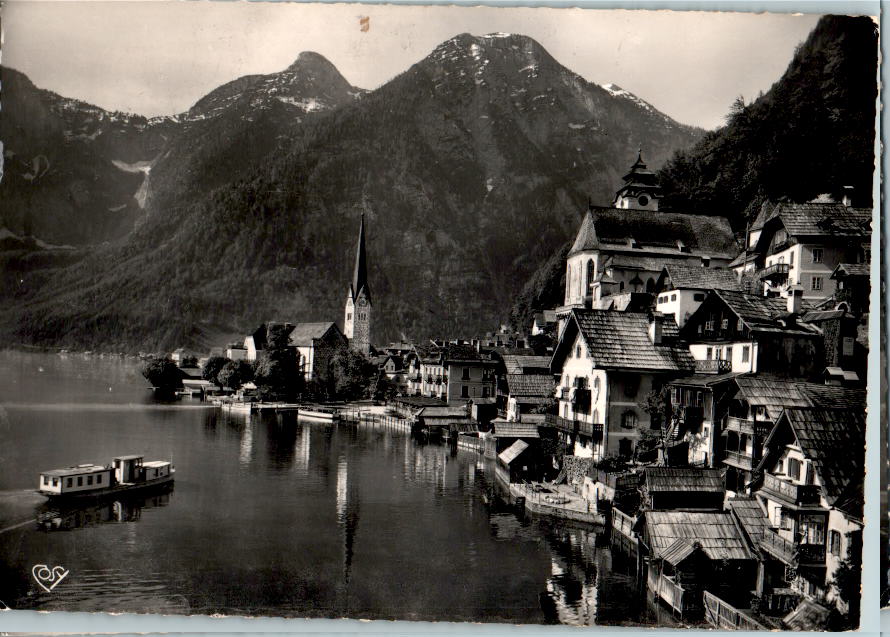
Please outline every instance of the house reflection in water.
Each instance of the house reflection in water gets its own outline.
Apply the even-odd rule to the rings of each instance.
[[[239,454],[239,463],[243,465],[249,465],[251,461],[253,449],[253,432],[254,424],[251,419],[248,418],[245,423],[241,435]]]
[[[336,493],[336,506],[338,526],[341,528],[343,544],[342,610],[344,614],[348,614],[349,604],[349,587],[354,550],[355,536],[357,530],[359,518],[359,495],[357,491],[357,485],[350,484],[348,472],[348,461],[346,457],[341,455],[338,461],[337,470]]]

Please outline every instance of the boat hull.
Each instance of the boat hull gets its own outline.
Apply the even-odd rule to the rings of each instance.
[[[167,485],[171,485],[174,480],[174,473],[157,479],[136,483],[118,484],[113,487],[95,490],[83,491],[64,493],[49,493],[38,490],[37,492],[41,495],[48,498],[49,502],[57,502],[78,501],[110,497],[118,495],[151,490]]]

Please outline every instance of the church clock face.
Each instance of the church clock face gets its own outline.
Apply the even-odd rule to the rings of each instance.
[[[360,298],[358,301],[358,305],[362,307],[366,306],[367,305],[367,301],[363,298]]]

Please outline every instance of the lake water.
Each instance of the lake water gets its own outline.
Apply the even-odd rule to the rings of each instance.
[[[652,607],[635,591],[634,562],[598,539],[595,530],[528,517],[500,500],[492,466],[474,452],[418,442],[409,433],[377,425],[318,424],[283,415],[258,418],[230,415],[191,399],[173,404],[156,403],[134,360],[0,351],[0,600],[13,609],[176,613],[581,624],[671,624],[670,615]],[[88,462],[107,463],[114,456],[135,453],[150,459],[172,459],[176,467],[175,485],[169,492],[60,510],[49,507],[35,491],[39,471]],[[40,589],[31,574],[35,564],[62,565],[69,575],[50,593]]]

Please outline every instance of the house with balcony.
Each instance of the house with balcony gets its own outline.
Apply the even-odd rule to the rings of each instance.
[[[671,316],[681,328],[704,300],[709,290],[720,290],[743,291],[738,276],[732,269],[723,268],[668,264],[663,267],[655,286],[655,296],[656,310],[667,316]]]
[[[607,455],[618,455],[631,458],[643,428],[661,429],[661,423],[652,419],[642,407],[651,391],[660,391],[666,382],[693,371],[694,361],[686,345],[679,341],[676,324],[657,313],[649,314],[603,310],[574,309],[569,313],[551,362],[551,372],[559,378],[555,392],[558,403],[558,413],[548,422],[559,431],[568,454],[600,459]]]
[[[800,408],[804,407],[823,408],[840,407],[854,411],[864,411],[866,396],[864,389],[838,387],[766,375],[742,375],[730,379],[726,383],[721,401],[724,406],[722,413],[715,414],[719,422],[723,423],[719,458],[727,468],[727,489],[737,493],[745,493],[754,478],[754,472],[763,458],[764,444],[779,417],[786,408]]]
[[[436,398],[449,402],[463,399],[486,398],[496,398],[496,371],[499,361],[489,353],[469,345],[446,342],[425,347],[415,347],[407,362],[407,390],[409,394]]]
[[[801,204],[786,202],[764,205],[749,232],[747,249],[754,254],[758,278],[763,286],[763,293],[769,295],[784,295],[789,286],[801,286],[804,300],[817,303],[833,296],[837,290],[836,281],[830,277],[840,263],[856,264],[869,262],[872,210],[868,208],[855,208],[845,202],[814,202]]]
[[[823,338],[821,332],[801,319],[802,313],[807,309],[798,293],[785,298],[775,298],[729,290],[711,290],[680,331],[680,337],[688,343],[699,370],[714,368],[719,372],[750,373],[762,372],[797,378],[813,378],[822,371],[820,366],[823,356]]]
[[[771,527],[760,540],[760,549],[771,558],[763,567],[764,587],[788,587],[806,599],[836,601],[844,613],[843,603],[830,583],[844,559],[860,560],[862,548],[864,485],[865,409],[806,407],[789,407],[784,410],[764,443],[764,454],[756,469],[759,474],[754,494],[761,504]]]
[[[508,392],[507,399],[506,420],[513,422],[542,422],[549,407],[554,400],[555,382],[553,376],[548,374],[507,374],[505,380],[506,387]]]

